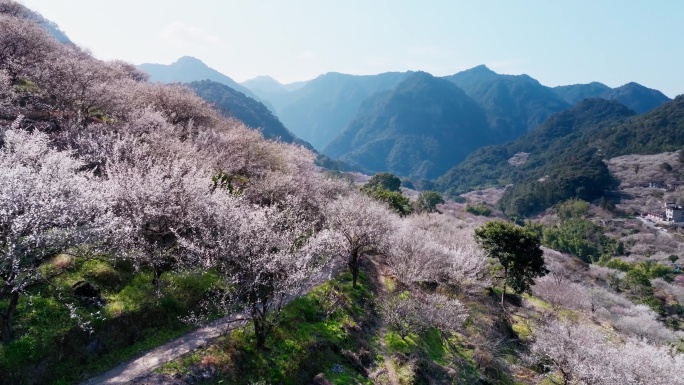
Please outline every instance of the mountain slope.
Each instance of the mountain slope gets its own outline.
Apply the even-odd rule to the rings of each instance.
[[[612,100],[616,100],[632,109],[640,114],[651,110],[670,100],[669,98],[657,90],[648,88],[634,82],[630,82],[620,87],[615,88],[600,95],[600,97]]]
[[[356,114],[362,102],[375,93],[393,88],[409,74],[405,73],[385,73],[377,75],[367,76],[348,75],[337,73],[328,73],[308,82],[303,88],[288,93],[279,98],[275,97],[269,100],[274,106],[281,121],[299,137],[307,141],[319,150],[323,148],[334,138],[347,127]]]
[[[269,76],[260,76],[245,81],[240,84],[248,89],[260,97],[267,100],[271,97],[300,89],[306,85],[309,81],[304,81],[287,84],[282,84],[275,79]]]
[[[640,114],[651,110],[670,100],[669,98],[657,90],[645,87],[637,83],[631,82],[619,87],[613,89],[601,83],[595,82],[587,84],[579,84],[564,86],[554,87],[553,91],[569,103],[574,104],[586,98],[594,97],[598,97],[610,100],[615,100],[621,103]]]
[[[209,80],[194,81],[188,84],[199,96],[213,104],[221,112],[226,115],[231,116],[243,122],[250,127],[261,130],[265,138],[270,139],[277,139],[284,142],[304,144],[308,147],[311,146],[294,136],[269,110],[264,104],[245,95],[221,83]]]
[[[486,112],[489,123],[501,142],[514,139],[537,127],[553,114],[569,107],[568,103],[563,100],[549,88],[542,85],[534,79],[526,75],[500,75],[483,65],[443,78],[459,86],[466,94],[480,105]]]
[[[43,17],[41,14],[26,7],[22,4],[14,1],[0,1],[0,14],[5,14],[24,19],[27,19],[33,21],[46,31],[52,36],[60,42],[69,44],[73,44],[63,31],[59,27],[57,24]]]
[[[324,152],[331,157],[357,164],[373,172],[387,171],[400,175],[423,179],[436,177],[461,160],[470,152],[492,140],[484,111],[461,90],[449,82],[421,72],[412,74],[392,90],[379,93],[363,103],[356,117],[350,124],[347,129],[326,147]]]
[[[168,65],[162,64],[146,63],[136,66],[141,70],[149,74],[151,82],[172,83],[189,83],[194,81],[209,80],[224,84],[248,96],[258,100],[259,98],[252,92],[229,77],[208,66],[200,60],[189,56],[185,56],[180,58],[175,62]]]
[[[598,97],[603,94],[612,90],[611,88],[604,84],[599,82],[592,82],[587,84],[577,84],[553,87],[552,90],[568,103],[573,105],[587,98]]]
[[[436,182],[440,189],[453,195],[480,188],[515,184],[504,195],[501,205],[507,205],[503,210],[512,215],[523,215],[548,206],[563,198],[579,195],[586,199],[594,199],[610,186],[610,177],[607,169],[601,161],[603,153],[590,144],[603,132],[623,123],[633,116],[635,112],[616,102],[598,98],[584,100],[569,110],[555,114],[536,130],[506,144],[481,148],[460,164],[450,170]]]

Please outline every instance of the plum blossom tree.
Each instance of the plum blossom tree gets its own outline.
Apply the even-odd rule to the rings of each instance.
[[[459,329],[467,318],[468,312],[459,300],[439,294],[415,295],[406,292],[390,294],[382,298],[380,306],[384,321],[404,338],[411,333],[421,333],[433,328],[437,329],[445,336]]]
[[[215,269],[221,276],[224,288],[214,299],[221,312],[228,313],[242,307],[253,322],[257,347],[264,348],[268,336],[280,319],[280,313],[288,298],[298,293],[314,273],[320,270],[328,260],[326,250],[328,232],[315,233],[314,223],[308,221],[294,203],[283,209],[273,206],[257,206],[245,201],[243,197],[228,194],[218,190],[212,196],[212,203],[202,212],[194,212],[191,220],[197,227],[183,235],[179,234],[179,238],[188,253],[196,259],[195,265]]]
[[[211,174],[200,168],[187,158],[179,157],[183,152],[181,143],[177,143],[176,151],[171,151],[164,155],[158,154],[156,146],[143,142],[128,141],[115,143],[113,151],[120,157],[112,156],[107,160],[105,171],[115,213],[126,225],[128,232],[125,238],[127,256],[139,265],[151,268],[153,272],[153,284],[158,286],[160,276],[165,272],[188,265],[180,259],[176,234],[183,234],[188,226],[193,227],[195,223],[188,223],[186,219],[190,211],[197,210],[199,204],[209,193],[209,189]]]
[[[85,244],[95,247],[114,222],[107,210],[107,203],[100,192],[96,179],[88,172],[79,171],[84,164],[73,158],[71,152],[50,150],[48,137],[40,132],[28,133],[10,128],[4,135],[4,145],[0,150],[0,303],[4,304],[0,312],[0,335],[5,342],[12,337],[12,320],[21,296],[32,286],[50,279],[39,272],[38,267],[50,257],[60,252],[73,251],[73,247]]]
[[[345,257],[353,280],[353,286],[356,287],[360,266],[361,258],[368,253],[385,253],[389,247],[389,234],[398,218],[379,202],[367,196],[357,193],[350,193],[331,202],[326,209],[329,228],[336,234],[336,240],[332,245],[337,253]]]
[[[429,214],[424,214],[404,218],[400,221],[391,235],[390,250],[387,254],[387,262],[400,281],[406,284],[422,282],[431,282],[449,285],[457,291],[479,286],[486,283],[486,259],[484,253],[477,247],[468,229],[460,229],[458,225],[454,220],[443,215]]]
[[[58,42],[32,21],[18,17],[12,13],[4,12],[8,9],[2,8],[0,15],[0,70],[4,70],[12,83],[36,65],[45,61],[47,52],[50,52],[58,46]]]
[[[635,384],[652,384],[673,385],[682,384],[681,369],[684,365],[684,355],[669,346],[658,346],[650,344],[643,340],[628,338],[624,343],[611,341],[599,331],[583,324],[552,320],[535,331],[535,340],[530,348],[532,361],[542,365],[548,370],[550,375],[559,375],[555,381],[553,376],[548,377],[555,383],[565,384],[598,384],[602,385]]]

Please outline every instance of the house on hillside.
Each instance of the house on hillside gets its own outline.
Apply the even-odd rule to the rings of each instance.
[[[663,181],[649,181],[644,187],[659,189],[665,189],[667,188],[667,184]]]
[[[645,214],[646,219],[648,219],[655,222],[663,221],[667,220],[663,212],[657,211],[659,212],[649,212]]]
[[[668,182],[667,185],[667,190],[672,191],[676,191],[683,188],[684,186],[684,181],[674,181],[672,182]]]
[[[669,222],[678,223],[684,222],[684,209],[682,206],[678,206],[674,203],[665,203],[665,220]]]

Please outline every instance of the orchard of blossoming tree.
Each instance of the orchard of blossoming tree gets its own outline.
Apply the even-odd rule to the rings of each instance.
[[[248,325],[225,330],[222,337],[162,367],[156,376],[172,383],[222,382],[249,383],[536,383],[589,384],[683,384],[682,326],[664,322],[665,314],[681,311],[682,291],[670,273],[651,265],[620,265],[621,271],[586,264],[575,257],[541,248],[544,234],[555,234],[554,242],[563,243],[570,230],[517,226],[494,210],[495,219],[466,212],[467,205],[447,200],[431,189],[409,196],[399,177],[381,172],[363,187],[349,181],[355,177],[325,170],[315,165],[317,154],[303,146],[265,139],[261,133],[218,111],[186,85],[153,83],[133,65],[122,61],[101,61],[77,46],[56,40],[38,21],[45,20],[16,1],[0,0],[0,374],[0,384],[80,383],[198,326],[224,317],[249,320]],[[671,294],[660,314],[653,305],[655,289]]]

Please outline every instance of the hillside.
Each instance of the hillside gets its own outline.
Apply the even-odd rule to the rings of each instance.
[[[376,94],[362,105],[356,117],[340,135],[325,148],[324,154],[356,164],[373,172],[388,171],[399,175],[422,179],[434,178],[462,159],[473,150],[493,140],[484,112],[456,86],[442,79],[436,78],[426,73],[413,73],[394,89]]]
[[[202,80],[189,83],[189,87],[193,89],[198,95],[215,106],[219,111],[228,116],[234,117],[252,128],[259,129],[266,139],[276,139],[288,143],[296,143],[309,145],[294,136],[263,103],[253,99],[240,92],[235,90],[224,84],[209,80]]]
[[[552,90],[527,75],[500,75],[482,65],[444,78],[457,85],[486,112],[488,121],[493,131],[498,137],[498,143],[514,139],[538,127],[552,114],[567,109],[570,105],[556,95]]]
[[[592,82],[587,84],[577,84],[553,87],[553,91],[557,93],[560,97],[568,103],[573,105],[587,98],[599,97],[603,94],[612,90],[611,88],[604,84],[599,82]]]
[[[574,190],[562,193],[558,190],[578,187],[578,178],[587,178],[595,184],[584,192],[587,199],[596,197],[608,186],[609,180],[607,171],[600,161],[600,155],[587,143],[598,136],[602,130],[611,128],[635,114],[635,113],[619,103],[597,98],[584,100],[571,109],[555,114],[536,130],[506,144],[481,148],[460,164],[451,169],[437,181],[441,189],[451,194],[458,194],[471,190],[494,186],[504,186],[508,184],[515,184],[515,189],[528,189],[524,186],[545,187],[544,198],[532,194],[527,198],[535,202],[527,202],[520,207],[521,211],[509,210],[510,214],[523,212],[528,213],[536,209],[525,205],[537,205],[541,207],[557,199],[556,195],[575,194]],[[503,202],[507,202],[507,196],[517,195],[511,190],[504,195]],[[541,178],[545,178],[544,183],[536,181]]]
[[[618,126],[604,129],[591,144],[600,149],[604,157],[608,158],[616,156],[631,154],[654,154],[678,150],[684,147],[684,96],[680,95],[673,100],[665,103],[647,113],[637,116]]]
[[[595,82],[587,84],[580,84],[554,87],[553,91],[570,104],[574,104],[586,98],[597,97],[603,98],[609,100],[615,100],[640,114],[651,110],[670,100],[670,99],[659,91],[645,87],[637,83],[631,82],[619,87],[613,89],[601,83]]]
[[[269,100],[274,106],[280,119],[294,134],[312,144],[316,149],[321,150],[333,139],[346,128],[358,111],[359,107],[363,101],[375,93],[393,88],[408,75],[404,73],[387,73],[369,76],[361,76],[336,73],[327,73],[308,82],[300,89],[283,94],[279,97],[274,97]]]
[[[173,83],[189,83],[194,81],[209,80],[224,84],[254,99],[260,100],[255,94],[229,77],[208,66],[199,59],[189,56],[183,56],[176,61],[168,65],[164,64],[144,63],[136,67],[149,75],[150,82]]]

